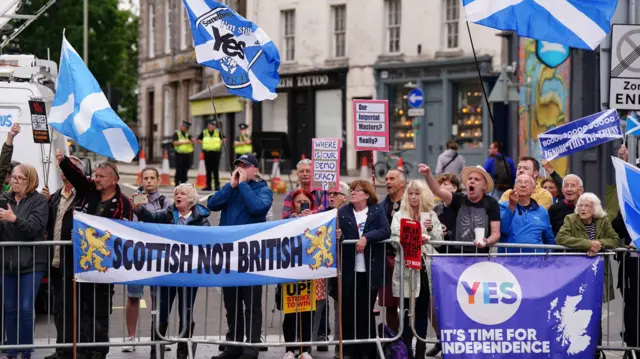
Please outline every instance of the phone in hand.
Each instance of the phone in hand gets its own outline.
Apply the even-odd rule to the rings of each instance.
[[[144,205],[149,203],[147,194],[136,194],[134,195],[133,196],[133,204],[136,205]]]
[[[306,210],[310,209],[310,204],[307,202],[303,202],[302,204],[301,202],[300,208],[301,212],[305,210]]]
[[[8,210],[8,200],[5,198],[0,198],[0,207],[1,209]]]

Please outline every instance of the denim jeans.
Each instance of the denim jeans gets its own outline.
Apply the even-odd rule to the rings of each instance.
[[[26,345],[33,344],[34,328],[34,303],[44,272],[32,272],[34,273],[14,274],[3,274],[3,282],[4,300],[6,316],[6,323],[7,345],[13,345],[21,344]],[[17,357],[18,350],[13,349],[8,351],[9,357]],[[30,357],[31,349],[22,350],[24,358]],[[19,339],[18,336],[18,328],[19,330]]]

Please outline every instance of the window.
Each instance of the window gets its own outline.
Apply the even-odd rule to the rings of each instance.
[[[187,49],[187,48],[191,42],[190,35],[190,24],[188,15],[186,11],[185,6],[180,6],[180,10],[181,14],[180,18],[182,19],[181,24],[181,32],[180,49],[183,50]]]
[[[400,52],[400,39],[401,17],[401,0],[385,0],[386,34],[386,44],[388,53],[396,53]]]
[[[333,22],[333,37],[332,35],[333,43],[332,49],[333,53],[333,57],[337,58],[346,57],[346,5],[337,5],[331,7],[332,16]]]
[[[295,10],[286,10],[281,12],[281,16],[283,31],[282,29],[283,37],[283,41],[285,52],[285,61],[295,61]]]
[[[171,43],[172,39],[173,28],[172,23],[173,13],[172,15],[173,9],[173,0],[165,0],[165,43],[164,48],[166,54],[170,54],[172,49]]]
[[[148,57],[152,59],[155,55],[155,10],[153,5],[149,5],[148,10]]]
[[[444,24],[445,28],[445,38],[446,48],[457,48],[459,44],[458,45],[459,25],[459,11],[460,13],[459,2],[461,0],[445,0],[445,5],[444,9],[445,13],[445,20]]]

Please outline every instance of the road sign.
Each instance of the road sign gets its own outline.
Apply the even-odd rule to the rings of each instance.
[[[408,97],[408,103],[412,108],[416,108],[420,107],[423,103],[424,101],[424,94],[421,89],[418,88],[414,88],[409,92]]]
[[[640,110],[640,25],[631,25],[613,24],[612,29],[611,64],[610,71],[610,87],[609,108],[614,108],[622,110]]]
[[[408,117],[419,117],[424,116],[425,112],[425,109],[423,108],[410,108],[412,109],[408,109]]]

